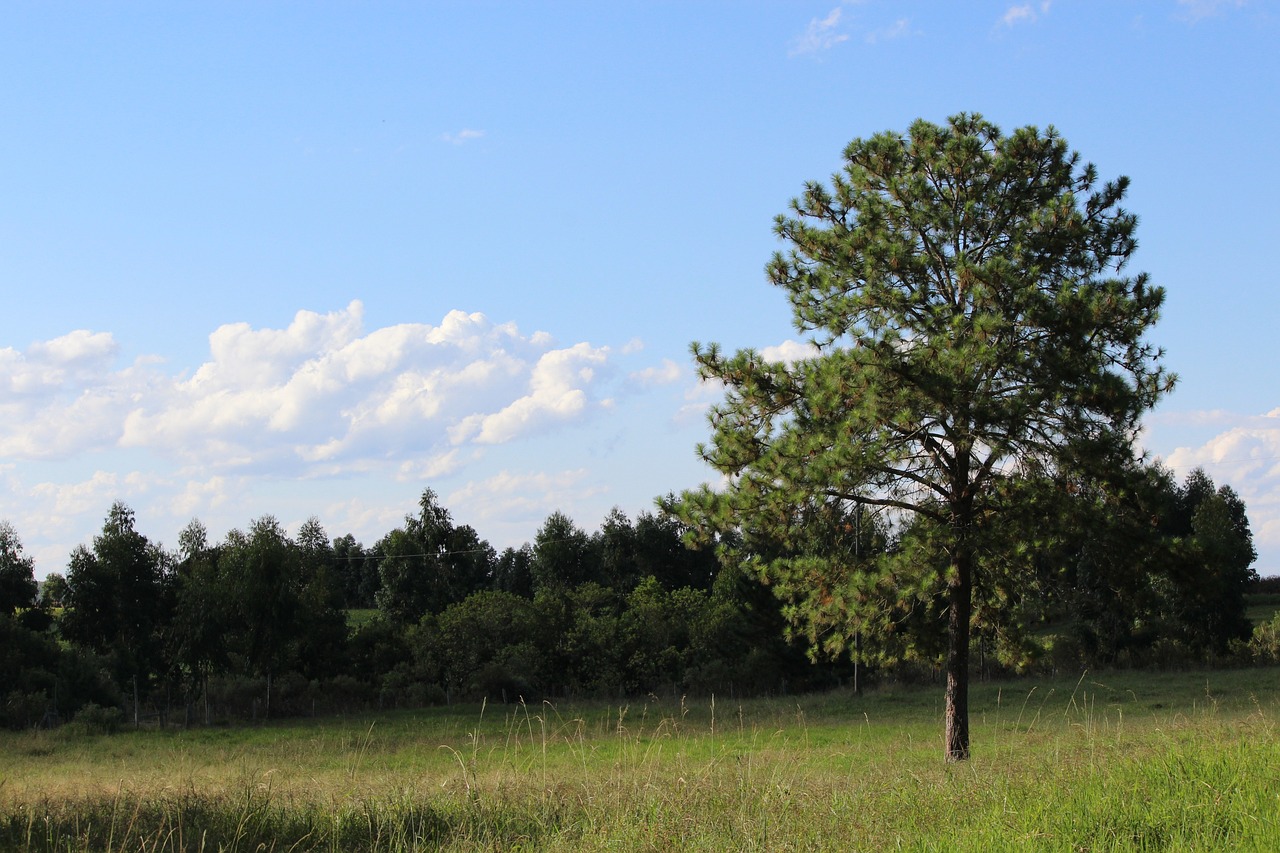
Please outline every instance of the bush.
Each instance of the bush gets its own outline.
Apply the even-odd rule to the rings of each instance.
[[[348,712],[369,707],[374,692],[370,685],[352,676],[346,675],[339,675],[313,685],[313,689],[322,697],[322,704],[326,712],[331,713],[335,711]]]
[[[15,730],[34,727],[42,721],[49,706],[48,695],[42,691],[27,692],[20,690],[12,690],[5,697],[0,710],[0,726]]]
[[[82,707],[75,715],[68,727],[73,731],[90,735],[100,735],[117,733],[124,725],[124,713],[119,707],[103,707],[91,702]]]
[[[1254,662],[1260,664],[1273,664],[1280,663],[1280,613],[1277,613],[1270,622],[1256,625],[1247,646],[1249,655]]]
[[[406,698],[411,707],[417,708],[444,705],[448,703],[449,695],[441,685],[416,682],[408,685],[405,691]]]
[[[493,662],[484,666],[474,674],[468,690],[468,698],[477,698],[486,699],[490,702],[499,702],[536,701],[537,697],[528,681],[509,665],[498,662]]]

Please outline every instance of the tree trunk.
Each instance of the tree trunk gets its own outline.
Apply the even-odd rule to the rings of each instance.
[[[948,583],[948,650],[946,664],[945,710],[945,757],[948,762],[965,761],[970,755],[969,717],[968,706],[970,626],[972,602],[972,556],[965,541],[961,541],[952,559],[952,573]]]

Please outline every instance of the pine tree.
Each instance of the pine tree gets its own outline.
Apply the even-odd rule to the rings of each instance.
[[[726,399],[711,410],[712,440],[698,452],[730,481],[724,492],[686,492],[676,508],[688,522],[710,528],[766,531],[778,542],[818,512],[845,519],[856,505],[926,526],[912,577],[909,556],[850,572],[849,607],[877,600],[888,592],[905,599],[939,592],[946,630],[946,758],[967,759],[969,654],[975,590],[996,587],[981,559],[983,540],[1009,505],[1007,484],[1016,477],[1095,477],[1128,463],[1141,416],[1173,383],[1161,365],[1163,352],[1142,339],[1157,317],[1165,294],[1144,275],[1120,275],[1136,247],[1136,217],[1120,207],[1128,179],[1103,183],[1053,129],[1022,128],[1007,136],[977,114],[959,114],[942,126],[917,120],[906,135],[885,133],[851,142],[829,186],[811,181],[774,230],[791,247],[768,263],[768,277],[790,298],[795,327],[810,336],[812,354],[792,363],[769,362],[753,349],[726,356],[717,345],[692,345],[702,378],[723,383]],[[791,559],[792,584],[808,583],[814,565]]]

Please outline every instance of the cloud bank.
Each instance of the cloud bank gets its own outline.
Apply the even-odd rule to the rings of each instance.
[[[112,448],[142,448],[168,456],[192,470],[223,474],[267,468],[276,473],[300,476],[364,469],[392,458],[420,457],[437,465],[460,459],[459,448],[507,443],[562,424],[585,420],[609,404],[600,391],[613,376],[610,348],[583,342],[560,348],[544,332],[524,336],[514,324],[495,324],[480,313],[450,312],[438,325],[404,324],[364,332],[359,301],[329,315],[300,310],[287,328],[254,328],[243,322],[222,326],[209,335],[209,358],[189,375],[169,375],[155,358],[120,367],[116,364],[119,348],[110,334],[80,331],[18,351],[0,350],[6,386],[0,401],[0,455],[10,459],[61,459]],[[666,374],[645,374],[647,383]]]
[[[669,360],[633,364],[643,345],[634,341],[618,348],[583,341],[563,346],[545,332],[524,333],[513,323],[495,323],[483,314],[449,311],[438,324],[408,323],[366,330],[360,301],[326,314],[302,310],[282,329],[230,323],[210,333],[207,357],[192,369],[173,369],[155,355],[122,364],[120,343],[108,332],[79,330],[20,349],[0,348],[0,516],[15,523],[43,572],[61,570],[67,550],[88,538],[113,500],[124,499],[148,517],[218,519],[213,525],[243,524],[253,516],[240,513],[281,512],[286,523],[302,502],[329,522],[377,535],[396,523],[405,509],[389,497],[449,478],[473,484],[458,493],[459,504],[483,518],[555,503],[598,493],[599,483],[585,482],[578,460],[540,456],[558,432],[608,417],[618,403],[687,380],[687,372]]]

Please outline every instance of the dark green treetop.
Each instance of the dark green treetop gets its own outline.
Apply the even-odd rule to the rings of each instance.
[[[0,615],[7,616],[12,615],[18,610],[31,607],[35,602],[38,590],[38,586],[34,576],[34,561],[24,553],[20,538],[12,526],[8,521],[0,521]]]
[[[419,515],[405,517],[403,526],[387,534],[374,546],[380,558],[379,570],[381,583],[375,597],[379,610],[397,625],[416,622],[428,613],[439,613],[449,605],[484,587],[490,579],[496,556],[491,546],[481,539],[471,526],[456,524],[433,490],[426,488],[419,499]]]
[[[166,617],[164,591],[167,558],[162,550],[137,531],[135,512],[122,502],[116,501],[111,506],[100,533],[94,537],[92,550],[80,545],[69,556],[65,609],[61,621],[63,635],[68,639],[113,658],[120,683],[145,677],[154,670],[161,656],[162,644],[157,634]]]

